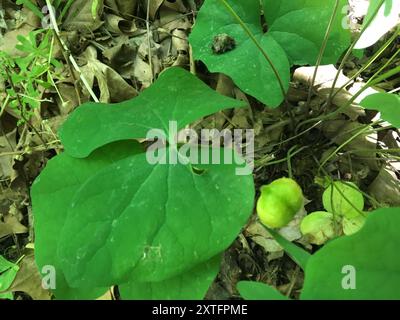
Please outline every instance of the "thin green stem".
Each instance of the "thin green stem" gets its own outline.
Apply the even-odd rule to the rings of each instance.
[[[396,40],[400,31],[400,27],[393,35],[369,60],[360,70],[356,73],[343,85],[337,90],[335,92],[332,96],[331,99],[333,100],[336,95],[344,89],[355,79],[371,66],[381,55],[389,46],[392,42]],[[400,51],[400,48],[394,55],[394,57],[398,55]]]
[[[296,131],[302,126],[308,123],[317,121],[320,122],[327,120],[335,116],[343,111],[352,105],[357,99],[361,94],[369,88],[395,75],[400,72],[400,66],[398,66],[391,70],[376,78],[376,75],[372,76],[370,80],[345,104],[334,111],[328,114],[319,116],[315,118],[306,120],[302,122],[297,126]],[[381,69],[382,71],[390,63],[386,63]]]
[[[225,7],[226,7],[229,12],[237,21],[250,38],[260,51],[271,67],[277,79],[283,96],[287,103],[285,85],[284,87],[283,81],[277,69],[269,56],[255,37],[252,32],[240,17],[226,0],[220,0]]]
[[[333,25],[333,23],[337,15],[339,6],[340,0],[336,0],[333,12],[330,19],[325,35],[323,41],[322,45],[320,49],[316,64],[316,65],[313,76],[308,93],[307,101],[306,105],[308,109],[309,106],[311,101],[312,93],[314,85],[317,75],[319,66],[321,65],[322,59],[326,49],[330,33],[331,33]]]
[[[331,194],[330,198],[331,202],[331,208],[335,211],[334,208],[335,208],[333,198],[333,193],[334,189],[338,192],[343,199],[355,210],[361,215],[365,217],[365,213],[357,208],[355,206],[336,184],[335,182],[329,174],[323,169],[322,165],[323,164],[319,164],[320,168],[322,168],[322,170],[321,170],[325,176],[329,179],[330,184],[333,188],[331,190]],[[360,192],[361,191],[357,188],[354,188],[354,185],[353,188],[354,189]],[[332,212],[334,215],[334,217],[337,213],[335,212]],[[339,182],[343,182],[342,180]]]
[[[324,167],[327,162],[341,150],[347,145],[355,139],[360,135],[364,133],[369,130],[370,127],[380,122],[380,120],[370,124],[366,125],[360,130],[359,130],[353,135],[334,150],[321,164],[319,168],[319,170],[323,167]]]
[[[327,105],[329,106],[332,102],[332,98],[334,93],[335,87],[340,75],[340,71],[342,70],[345,65],[345,64],[352,53],[352,52],[359,40],[372,22],[378,13],[382,5],[384,4],[385,0],[380,0],[380,2],[377,8],[373,13],[371,17],[365,24],[363,28],[360,33],[353,42],[347,51],[340,64],[338,68],[338,71],[332,85],[328,99]]]

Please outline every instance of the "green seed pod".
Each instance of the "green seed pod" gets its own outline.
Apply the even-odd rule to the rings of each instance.
[[[270,184],[261,187],[261,194],[257,202],[257,213],[262,223],[268,227],[273,228],[281,228],[287,225],[291,221],[298,211],[302,208],[304,200],[301,188],[294,179],[282,178],[274,181]]]
[[[334,219],[333,214],[326,212],[320,211],[311,213],[304,217],[301,223],[300,228],[301,233],[308,238],[309,242],[317,245],[321,245],[335,236]]]
[[[343,229],[343,233],[346,235],[351,235],[359,231],[364,225],[366,218],[365,216],[359,215],[357,217],[350,219],[349,219],[345,217],[342,222]]]
[[[323,204],[326,211],[351,219],[356,217],[360,215],[359,211],[362,211],[364,207],[364,198],[362,194],[354,183],[345,183],[341,181],[336,181],[333,186],[332,184],[327,188],[323,194]]]

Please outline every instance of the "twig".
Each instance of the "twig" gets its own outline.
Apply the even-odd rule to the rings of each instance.
[[[150,4],[150,0],[147,0],[147,4],[146,23],[147,34],[148,50],[148,55],[149,65],[152,77],[150,78],[152,79],[151,82],[155,81],[154,80],[154,74],[152,60],[151,45],[150,26]]]
[[[295,285],[299,274],[300,269],[301,268],[297,265],[294,271],[294,273],[291,280],[290,285],[285,296],[290,297],[291,294]]]

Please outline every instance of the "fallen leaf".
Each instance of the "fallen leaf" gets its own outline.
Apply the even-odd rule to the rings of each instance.
[[[117,72],[101,62],[97,58],[97,52],[95,48],[90,45],[83,54],[82,58],[86,59],[87,64],[81,67],[82,72],[92,87],[96,78],[100,91],[100,102],[106,103],[113,102],[119,102],[131,99],[137,95],[136,90],[125,81]]]
[[[78,30],[84,33],[89,33],[97,29],[102,25],[102,21],[100,19],[101,14],[104,7],[103,0],[75,0],[69,9],[64,21],[63,25],[63,29],[69,31]]]
[[[13,170],[14,159],[14,155],[8,155],[6,154],[15,151],[16,147],[16,129],[4,135],[0,135],[0,178],[7,179],[13,176],[14,168]],[[0,134],[3,132],[0,130]]]
[[[51,296],[48,290],[43,289],[42,284],[42,279],[34,259],[34,255],[32,250],[29,250],[26,256],[20,261],[19,266],[19,270],[14,280],[10,286],[7,291],[12,292],[21,291],[27,293],[32,299],[37,300],[50,300]]]
[[[380,171],[378,175],[368,188],[368,193],[378,201],[382,204],[395,207],[400,205],[400,182],[396,175],[391,168],[387,167],[383,167]]]

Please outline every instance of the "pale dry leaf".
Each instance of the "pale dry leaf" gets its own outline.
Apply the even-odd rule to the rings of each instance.
[[[18,266],[20,268],[17,274],[15,279],[7,291],[11,292],[20,291],[27,293],[32,299],[37,300],[50,300],[51,296],[50,292],[42,288],[42,279],[39,273],[39,271],[35,262],[34,257],[32,250],[29,250],[25,256],[20,262]]]
[[[105,0],[105,3],[107,7],[111,8],[111,9],[115,14],[119,14],[127,19],[131,19],[135,12],[137,8],[137,6],[139,2],[138,0]]]
[[[16,36],[20,36],[27,37],[30,32],[34,30],[40,26],[40,20],[33,12],[29,10],[24,7],[21,12],[22,21],[18,25],[16,29],[7,31],[1,39],[0,37],[0,51],[2,51],[13,57],[26,56],[28,53],[20,51],[15,48],[19,41]]]
[[[63,25],[63,29],[70,31],[76,30],[84,33],[88,33],[92,32],[100,27],[103,23],[100,18],[103,10],[104,6],[103,0],[75,0],[69,9],[64,21]]]
[[[26,233],[28,232],[28,228],[20,223],[20,222],[17,217],[16,217],[12,215],[6,215],[4,218],[4,223],[0,221],[0,238],[11,234],[19,234]]]
[[[4,135],[0,136],[0,176],[4,179],[10,178],[14,173],[13,165],[14,163],[14,155],[8,155],[6,154],[15,151],[16,145],[16,128],[10,132]],[[0,134],[2,131],[0,129]]]
[[[173,30],[178,29],[185,30],[189,30],[192,28],[192,24],[189,20],[187,16],[184,16],[179,13],[175,10],[173,10],[169,8],[163,7],[160,11],[160,19],[156,24],[156,25],[160,31],[165,31],[170,34]]]
[[[154,19],[161,5],[163,4],[164,0],[147,0],[150,1],[149,8],[149,15],[151,19]],[[145,1],[146,3],[146,9],[147,7],[147,1]]]
[[[317,93],[319,97],[323,99],[323,103],[330,95],[335,78],[338,72],[337,68],[333,65],[323,65],[318,67],[316,77],[314,83],[313,88]],[[315,73],[316,67],[301,67],[296,69],[294,76],[294,81],[308,87],[311,85]],[[333,96],[333,104],[339,107],[348,104],[356,93],[350,92],[346,89],[342,89]],[[360,116],[364,116],[365,114],[364,109],[358,106],[357,101],[348,106],[350,107],[343,111],[343,113],[349,116],[352,120],[356,120]],[[341,71],[335,85],[335,89],[338,89],[348,83],[349,78],[344,75],[342,71]]]
[[[119,16],[112,14],[107,14],[106,17],[106,29],[113,33],[123,35],[121,34],[134,35],[138,30],[135,21],[127,20]]]
[[[100,102],[107,103],[125,101],[137,96],[137,91],[131,86],[114,70],[97,59],[97,51],[93,46],[89,46],[83,54],[82,57],[87,61],[86,65],[82,66],[81,70],[90,85],[93,87],[96,78],[100,91]]]
[[[392,207],[400,206],[400,182],[397,176],[390,167],[383,167],[380,171],[378,175],[368,188],[368,193],[383,205],[394,206]]]
[[[263,247],[266,252],[270,253],[283,251],[283,249],[274,239],[272,235],[270,235],[263,225],[258,221],[256,221],[252,223],[246,228],[246,235],[251,238],[254,242]]]

